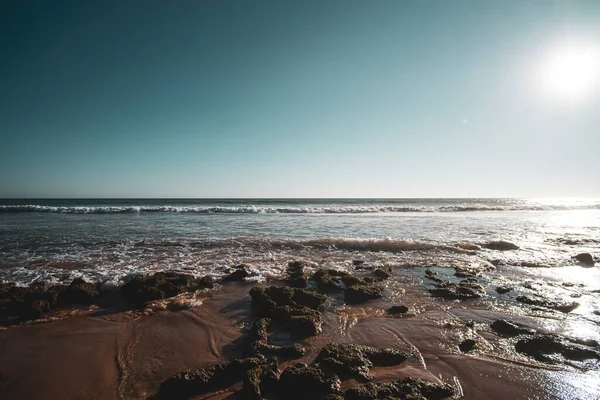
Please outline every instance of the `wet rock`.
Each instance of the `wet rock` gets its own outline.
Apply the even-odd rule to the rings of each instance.
[[[258,400],[270,397],[271,394],[277,391],[280,373],[278,363],[275,358],[264,364],[256,367],[247,371],[243,381],[243,388],[241,394],[244,399]]]
[[[572,257],[580,263],[580,265],[588,267],[593,267],[594,265],[594,260],[591,254],[587,253],[582,253]]]
[[[305,271],[303,263],[300,261],[292,261],[288,263],[287,272],[288,276],[287,281],[292,287],[303,288],[307,287],[307,281],[308,277]]]
[[[344,394],[345,400],[366,400],[390,398],[409,399],[417,399],[440,400],[450,397],[454,394],[454,389],[450,386],[445,384],[441,385],[416,378],[410,377],[388,383],[369,383],[360,387],[347,390]]]
[[[354,266],[362,266],[366,263],[365,262],[364,260],[355,259],[357,260],[353,260],[353,262],[352,262]]]
[[[523,295],[517,297],[516,301],[526,304],[548,308],[560,311],[565,313],[569,313],[579,306],[579,303],[575,302],[559,302],[551,301],[547,299],[540,296],[535,297],[531,297]]]
[[[433,271],[429,269],[426,269],[425,272],[425,277],[432,280],[437,280],[436,275],[437,277],[437,272]]]
[[[266,353],[280,356],[284,358],[296,358],[300,357],[306,353],[306,349],[299,344],[295,344],[286,346],[276,346],[268,344],[268,331],[271,324],[271,319],[267,318],[262,318],[255,321],[248,332],[245,347],[245,355],[249,357],[258,355],[262,353]]]
[[[479,275],[479,273],[477,270],[473,269],[460,267],[456,267],[454,276],[459,277],[474,277]]]
[[[380,349],[353,344],[337,343],[332,343],[323,348],[315,360],[316,365],[328,373],[340,376],[342,379],[351,378],[363,380],[371,380],[372,378],[369,373],[369,368],[376,366],[391,366],[400,364],[412,355],[412,354],[393,349]]]
[[[321,270],[316,271],[312,278],[317,282],[317,287],[320,292],[327,293],[338,291],[343,289],[342,281],[341,277],[345,274],[339,271],[328,269],[330,270],[319,269]]]
[[[136,277],[121,287],[121,294],[135,305],[142,308],[148,302],[173,297],[188,290],[190,285],[193,285],[193,276],[186,274],[181,274],[174,272],[161,272],[148,276],[140,276]]]
[[[499,286],[497,287],[496,287],[495,291],[500,294],[504,294],[512,291],[513,289],[512,287],[504,286]]]
[[[522,339],[515,343],[515,347],[516,351],[529,356],[541,362],[552,363],[561,362],[559,355],[568,360],[582,361],[588,359],[600,359],[600,352],[582,346],[573,344],[568,344],[559,337],[554,335],[537,335],[535,336]]]
[[[321,369],[302,365],[291,366],[284,370],[279,379],[279,392],[282,398],[296,399],[300,400],[309,399],[322,399],[329,395],[336,395],[340,394],[340,387],[341,383],[338,377],[328,377]]]
[[[26,320],[33,320],[41,318],[51,310],[50,304],[45,300],[30,300],[32,301],[27,301],[21,304],[20,311],[20,315],[21,319]]]
[[[512,322],[500,319],[502,320],[497,320],[493,322],[490,326],[493,330],[505,336],[511,337],[519,335],[529,335],[537,333],[534,330],[522,327]]]
[[[428,291],[433,296],[443,298],[449,300],[466,300],[478,298],[485,294],[483,287],[479,284],[478,284],[476,279],[468,279],[460,281],[458,284],[448,281],[439,282],[435,284],[435,288]]]
[[[164,381],[160,387],[157,397],[160,399],[186,399],[190,397],[212,392],[226,388],[246,378],[247,372],[261,365],[268,365],[270,361],[257,357],[235,360],[227,364],[213,364],[201,369],[186,370]]]
[[[195,284],[197,289],[213,289],[214,287],[214,281],[212,276],[205,276],[199,278],[195,280]]]
[[[228,275],[223,279],[223,282],[227,282],[242,281],[246,278],[250,276],[251,276],[250,268],[249,266],[244,264],[240,264],[235,267],[235,270]]]
[[[491,241],[482,245],[482,247],[489,249],[503,251],[514,250],[518,250],[519,248],[518,246],[512,243],[505,241]]]
[[[383,279],[387,279],[392,275],[391,273],[391,269],[389,268],[378,268],[374,270],[373,273],[377,278]]]
[[[315,335],[321,333],[322,315],[317,310],[320,305],[326,300],[326,297],[311,290],[277,286],[264,287],[254,287],[250,292],[253,307],[258,314],[262,316],[271,318],[275,321],[283,323],[291,332],[297,336],[303,337]]]
[[[95,298],[99,296],[99,291],[96,285],[86,282],[82,279],[74,279],[72,283],[58,294],[57,301],[58,306],[62,307],[77,304],[91,304]]]
[[[406,313],[410,310],[409,309],[407,306],[403,305],[399,305],[397,306],[393,306],[387,309],[387,313],[391,315],[402,314]]]
[[[466,353],[472,351],[472,350],[477,348],[477,344],[475,340],[471,339],[467,339],[463,341],[458,346],[461,351],[461,352]]]
[[[356,304],[363,303],[370,300],[383,297],[384,287],[377,285],[354,285],[344,289],[344,298],[346,303],[351,304]]]

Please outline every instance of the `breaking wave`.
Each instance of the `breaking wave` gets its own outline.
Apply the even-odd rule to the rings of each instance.
[[[409,212],[416,213],[498,211],[536,211],[600,209],[600,203],[580,205],[538,205],[534,204],[502,205],[496,206],[482,205],[405,206],[383,205],[361,205],[289,206],[281,207],[257,205],[223,206],[50,206],[29,204],[19,205],[0,205],[0,213],[53,213],[76,214],[107,214],[130,213],[186,213],[209,214],[362,214],[385,213],[398,213]]]

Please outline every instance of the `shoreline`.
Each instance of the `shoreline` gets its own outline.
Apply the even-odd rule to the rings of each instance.
[[[409,377],[452,387],[454,398],[571,398],[590,398],[598,389],[597,342],[576,343],[568,335],[554,336],[561,331],[559,327],[552,332],[544,322],[553,316],[532,314],[525,303],[511,313],[474,298],[450,300],[432,296],[422,289],[429,281],[442,280],[427,271],[420,280],[406,267],[385,271],[391,276],[384,278],[362,263],[355,266],[356,273],[346,275],[346,283],[339,281],[339,288],[327,287],[328,280],[309,276],[301,263],[296,266],[296,276],[288,266],[288,278],[259,284],[243,283],[245,266],[241,266],[215,288],[181,293],[167,299],[151,301],[141,307],[83,307],[59,309],[51,313],[54,319],[48,322],[25,322],[0,330],[0,392],[3,398],[65,398],[69,397],[122,398],[155,398],[165,381],[184,370],[203,368],[215,363],[230,363],[244,358],[244,347],[254,323],[262,318],[248,293],[256,287],[265,288],[283,285],[308,286],[325,299],[317,308],[321,319],[318,333],[296,340],[282,324],[274,323],[268,338],[269,346],[287,346],[298,343],[306,353],[291,358],[277,357],[279,374],[300,361],[312,367],[322,350],[330,344],[351,344],[405,352],[411,356],[396,365],[373,367],[368,369],[374,383],[389,382]],[[591,358],[579,360],[567,358],[547,359],[516,351],[518,342],[536,337],[559,338],[566,348],[590,351]],[[383,286],[383,295],[351,302],[345,294],[352,280],[361,280],[356,287]],[[240,381],[227,386],[196,394],[190,398],[244,398]],[[510,320],[523,331],[517,335],[508,335],[491,327],[497,320]],[[352,378],[341,380],[341,393],[365,383]],[[405,305],[408,311],[393,315],[386,310],[395,305]],[[465,352],[458,345],[473,339],[472,348]],[[172,394],[167,398],[180,398]]]

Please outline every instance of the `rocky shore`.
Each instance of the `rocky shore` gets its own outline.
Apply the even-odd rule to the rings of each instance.
[[[252,267],[240,264],[216,283],[210,276],[198,277],[178,272],[164,272],[135,277],[121,287],[107,290],[78,278],[68,285],[0,286],[0,350],[4,356],[0,366],[0,398],[61,398],[85,396],[100,389],[98,398],[145,398],[168,399],[211,398],[271,399],[377,399],[516,398],[551,395],[563,398],[549,380],[563,381],[573,374],[590,376],[600,370],[600,346],[598,341],[540,327],[532,313],[543,311],[541,318],[573,312],[579,305],[578,301],[557,299],[534,287],[490,286],[485,275],[494,270],[493,262],[483,268],[456,267],[452,273],[440,268],[415,268],[408,276],[405,269],[354,261],[354,272],[305,265],[302,261],[289,261],[285,276],[260,284],[246,283]],[[479,300],[489,295],[506,297],[515,307],[512,313]],[[44,368],[58,368],[79,378],[61,381],[62,372],[53,370],[54,381],[42,376]],[[495,241],[493,247],[508,251],[517,246]],[[97,384],[90,374],[101,372]],[[55,340],[49,348],[43,346],[50,340]],[[62,356],[64,364],[53,358]]]

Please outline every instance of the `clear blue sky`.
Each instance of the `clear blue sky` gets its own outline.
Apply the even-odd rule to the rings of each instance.
[[[0,0],[0,197],[361,197],[600,196],[600,90],[592,90],[585,99],[576,102],[541,94],[537,80],[539,61],[566,38],[600,44],[600,1],[446,0],[426,1],[259,1],[52,1]]]

